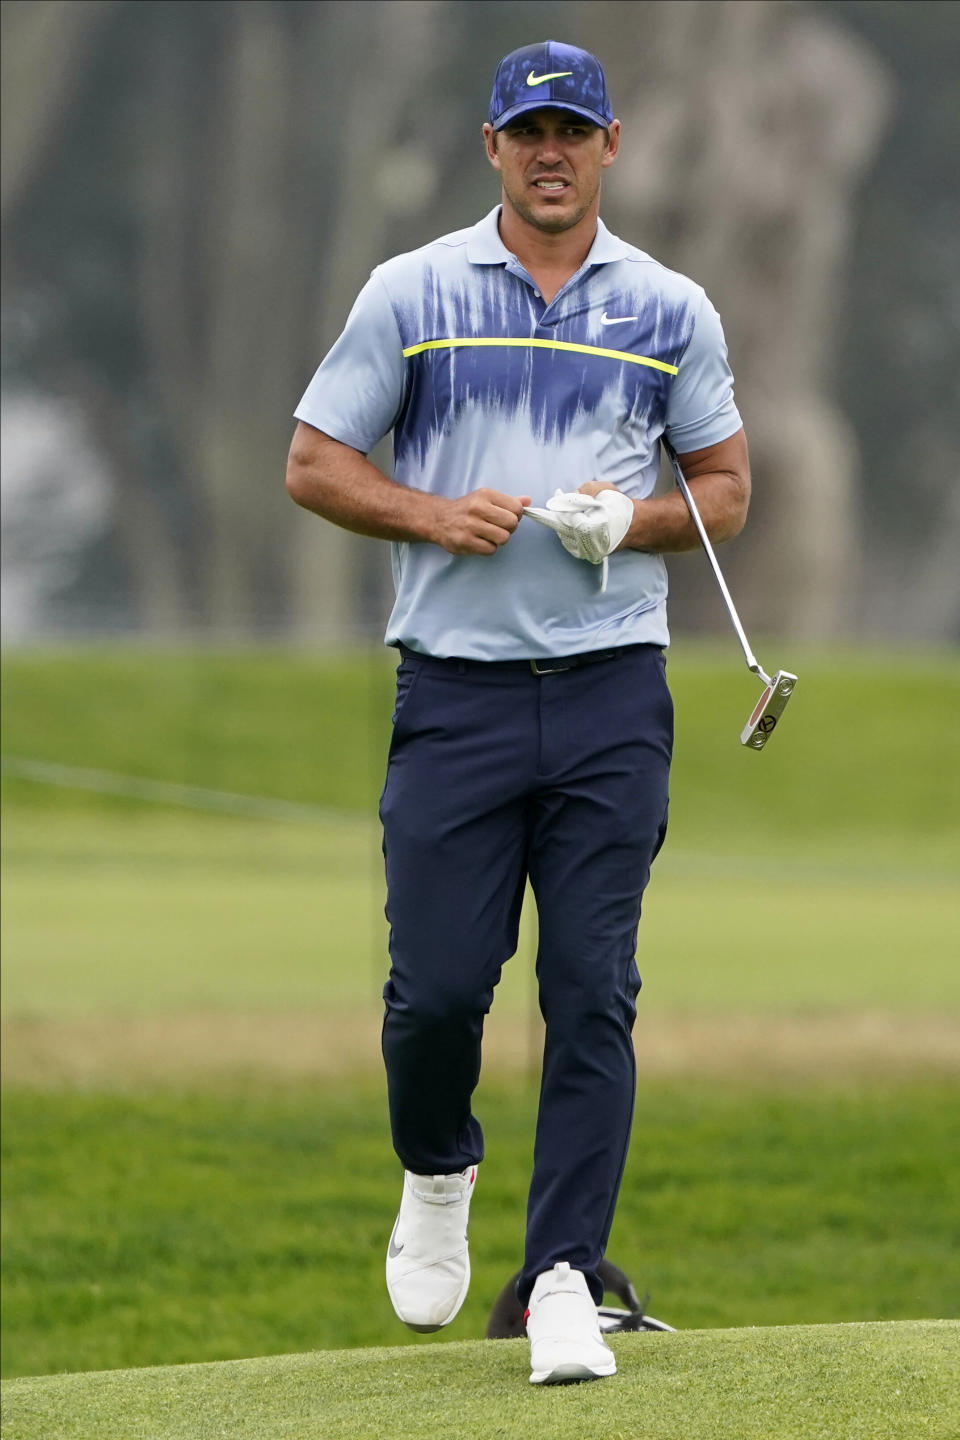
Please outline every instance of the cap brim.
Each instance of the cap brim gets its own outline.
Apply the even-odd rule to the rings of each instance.
[[[588,120],[599,128],[608,129],[611,121],[598,112],[586,107],[571,103],[551,100],[543,97],[535,98],[531,97],[507,109],[491,125],[496,132],[503,128],[519,115],[541,109],[556,109],[571,112]]]

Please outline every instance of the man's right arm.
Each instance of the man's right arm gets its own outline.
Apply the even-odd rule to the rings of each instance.
[[[491,489],[480,489],[457,499],[432,495],[395,482],[383,474],[360,452],[299,420],[290,449],[286,474],[287,491],[297,504],[331,522],[356,533],[394,541],[435,543],[454,555],[492,554],[511,537],[521,518],[523,505],[531,503],[529,497],[512,497]]]

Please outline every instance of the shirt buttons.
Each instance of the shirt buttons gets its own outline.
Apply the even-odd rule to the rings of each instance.
[[[542,298],[541,296],[541,292],[538,290],[534,290],[534,294],[536,298]]]

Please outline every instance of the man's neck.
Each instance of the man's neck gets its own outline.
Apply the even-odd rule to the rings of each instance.
[[[525,220],[507,204],[502,203],[499,221],[499,233],[503,242],[534,279],[551,279],[550,288],[554,293],[581,268],[596,238],[598,219],[597,207],[592,207],[576,225],[565,231],[554,233],[542,231]]]

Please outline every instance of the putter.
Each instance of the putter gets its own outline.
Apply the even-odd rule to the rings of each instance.
[[[762,750],[773,732],[797,683],[797,675],[781,669],[771,677],[763,670],[752,651],[697,507],[680,465],[676,452],[666,437],[662,435],[661,442],[670,461],[678,487],[687,506],[715,576],[745,657],[748,669],[764,682],[765,688],[740,735],[740,744],[754,750]]]

